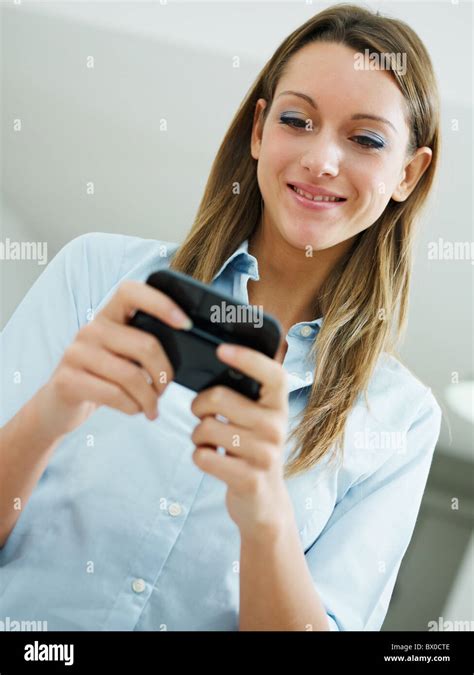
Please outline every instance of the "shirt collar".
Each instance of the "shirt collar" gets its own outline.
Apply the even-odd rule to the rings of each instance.
[[[243,240],[236,250],[230,255],[213,278],[213,282],[222,275],[226,268],[230,266],[234,269],[246,274],[252,279],[257,281],[260,279],[257,258],[248,252],[248,238]],[[289,334],[293,334],[301,336],[301,327],[308,326],[319,331],[323,322],[323,317],[319,317],[309,321],[296,323],[292,327]],[[306,337],[314,339],[314,332],[312,332]]]
[[[219,270],[213,278],[213,281],[222,275],[225,269],[229,266],[239,271],[239,272],[248,274],[253,280],[259,280],[258,263],[257,259],[248,252],[248,239],[245,239],[223,264]]]

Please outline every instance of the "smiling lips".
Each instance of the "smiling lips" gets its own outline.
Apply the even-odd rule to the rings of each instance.
[[[344,195],[331,191],[324,187],[313,184],[308,184],[295,181],[296,182],[288,183],[288,185],[301,194],[309,199],[319,197],[323,197],[336,198],[336,200],[345,200]]]
[[[337,207],[346,201],[346,199],[332,196],[320,195],[313,196],[306,192],[289,184],[288,183],[288,188],[291,192],[293,197],[299,205],[312,210],[325,210]]]

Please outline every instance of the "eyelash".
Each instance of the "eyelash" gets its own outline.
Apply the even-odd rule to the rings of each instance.
[[[300,130],[304,129],[306,125],[306,121],[299,118],[291,117],[285,117],[281,116],[279,123],[290,127],[294,129]],[[363,143],[357,142],[359,146],[372,150],[380,150],[385,147],[385,143],[376,140],[371,137],[367,136],[356,136],[352,138],[363,139],[370,142],[368,143]],[[302,126],[296,125],[291,122],[298,122],[302,123]]]

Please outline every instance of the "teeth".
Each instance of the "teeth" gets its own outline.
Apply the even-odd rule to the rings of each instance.
[[[299,194],[310,200],[315,201],[321,201],[328,202],[341,201],[340,198],[336,197],[320,196],[314,196],[309,193],[307,193],[300,189],[293,186],[291,187]]]

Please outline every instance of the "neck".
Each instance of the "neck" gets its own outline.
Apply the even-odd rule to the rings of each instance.
[[[272,314],[287,328],[295,323],[303,321],[311,321],[321,317],[318,298],[321,287],[335,266],[353,243],[354,237],[327,249],[312,252],[312,256],[307,256],[305,251],[291,246],[274,228],[270,229],[261,225],[249,239],[248,252],[257,258],[260,277],[259,281],[248,280],[249,303],[263,306],[264,310]]]

